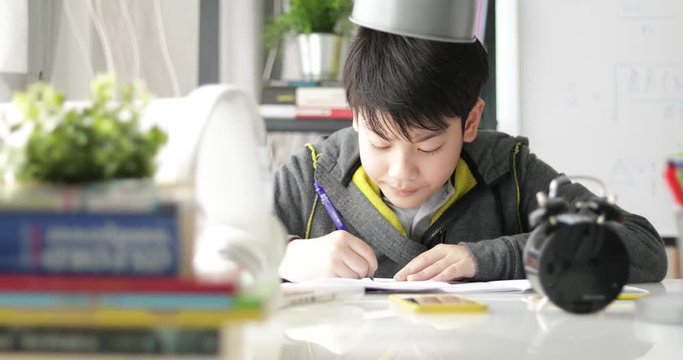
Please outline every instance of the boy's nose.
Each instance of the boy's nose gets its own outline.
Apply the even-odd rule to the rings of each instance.
[[[410,157],[405,154],[398,153],[390,159],[388,175],[392,178],[396,180],[403,181],[408,181],[413,180],[417,173],[417,167],[414,161]]]

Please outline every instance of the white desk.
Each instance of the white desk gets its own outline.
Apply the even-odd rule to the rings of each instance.
[[[640,321],[635,318],[635,305],[633,300],[615,301],[603,311],[587,315],[570,314],[550,305],[536,312],[537,303],[530,294],[472,294],[468,296],[482,300],[489,304],[489,313],[479,315],[410,315],[390,309],[386,294],[370,294],[354,300],[312,304],[278,310],[267,322],[247,325],[243,335],[246,346],[245,358],[252,359],[507,359],[676,359],[683,360],[683,326],[665,325]],[[667,280],[660,284],[635,284],[656,294],[677,292],[683,296],[683,280]]]

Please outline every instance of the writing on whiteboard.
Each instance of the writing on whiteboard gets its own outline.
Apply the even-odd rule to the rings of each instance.
[[[633,191],[638,188],[640,196],[648,195],[654,197],[661,191],[661,176],[662,166],[659,161],[638,159],[617,158],[609,174],[607,181],[614,189],[611,190],[619,194],[624,190]]]
[[[679,101],[683,100],[683,64],[667,65],[657,65],[648,64],[644,65],[617,65],[618,98],[622,101],[633,102],[644,102],[655,101],[659,102],[672,101]]]
[[[641,111],[647,111],[647,118],[655,118],[673,122],[683,123],[683,64],[619,64],[615,66],[616,90],[616,108],[618,112],[617,120],[622,120],[626,118],[635,118],[634,112]]]

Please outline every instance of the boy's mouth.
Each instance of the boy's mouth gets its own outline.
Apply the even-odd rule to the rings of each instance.
[[[412,195],[416,193],[417,191],[418,190],[405,189],[397,188],[392,186],[388,186],[393,194],[399,197],[407,197]]]

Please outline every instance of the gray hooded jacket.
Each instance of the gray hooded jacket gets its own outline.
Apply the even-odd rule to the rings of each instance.
[[[360,163],[357,134],[351,127],[336,132],[313,145],[320,157],[314,170],[310,149],[304,148],[279,169],[275,176],[274,191],[275,210],[291,235],[289,239],[304,238],[310,218],[310,238],[320,237],[337,229],[317,199],[313,185],[314,179],[318,180],[343,218],[349,232],[368,243],[376,254],[379,265],[375,277],[391,277],[416,256],[440,243],[463,244],[471,251],[476,263],[475,281],[522,278],[526,276],[522,259],[524,246],[531,230],[528,221],[530,213],[538,207],[536,195],[539,191],[547,192],[549,183],[560,174],[529,152],[527,139],[492,131],[480,131],[474,142],[465,144],[461,156],[468,165],[477,182],[476,186],[449,208],[427,231],[421,239],[406,238],[383,217],[351,180]],[[624,212],[625,223],[612,225],[624,242],[631,260],[629,282],[660,281],[666,275],[667,262],[663,242],[649,222],[640,216]],[[561,186],[560,195],[571,203],[596,196],[579,183]]]

